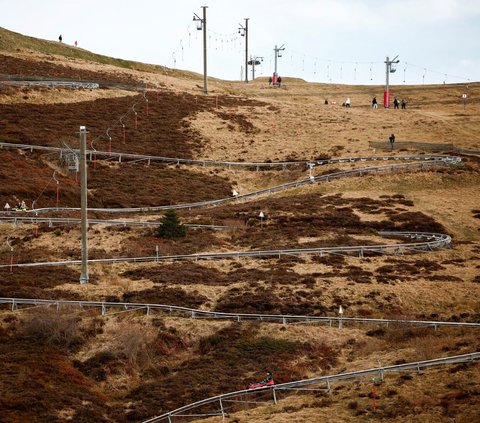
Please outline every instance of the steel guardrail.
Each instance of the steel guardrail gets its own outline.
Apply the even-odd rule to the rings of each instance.
[[[77,79],[57,77],[53,80],[50,78],[39,76],[29,76],[13,74],[0,74],[0,84],[3,82],[15,82],[19,83],[28,82],[38,82],[51,81],[67,83],[75,82],[79,82],[87,84],[97,84],[101,87],[105,87],[118,88],[127,90],[142,91],[149,88],[158,89],[161,87],[149,87],[145,83],[138,81],[134,83],[118,82],[111,82],[111,81],[95,79],[95,81],[87,80],[80,81]]]
[[[480,322],[462,322],[423,320],[401,319],[366,318],[335,316],[320,316],[276,314],[235,313],[211,311],[172,305],[148,303],[113,302],[81,300],[59,300],[16,298],[0,297],[0,305],[8,305],[12,311],[17,310],[21,306],[54,306],[57,310],[63,307],[72,307],[101,309],[102,315],[107,315],[109,309],[132,310],[130,311],[144,310],[148,316],[155,311],[162,312],[181,317],[195,319],[228,320],[232,320],[237,322],[257,320],[266,323],[294,324],[298,323],[311,324],[320,323],[341,328],[349,324],[364,324],[389,326],[398,325],[410,325],[437,329],[441,327],[455,327],[480,328]]]
[[[146,161],[150,163],[155,161],[178,165],[180,164],[191,165],[223,167],[229,168],[234,167],[243,167],[256,170],[280,167],[284,169],[293,166],[311,166],[346,163],[373,161],[426,160],[453,159],[455,156],[426,154],[422,155],[398,155],[350,157],[330,159],[317,159],[293,161],[265,162],[248,162],[222,161],[202,159],[191,159],[177,158],[116,152],[109,152],[97,150],[86,150],[86,156],[91,162],[95,158],[104,157],[107,159],[116,159],[120,162],[131,161]],[[13,143],[0,142],[0,147],[12,148],[31,151],[35,150],[55,152],[61,154],[72,152],[79,154],[79,149],[70,149],[58,147]]]
[[[0,216],[0,223],[5,222],[10,222],[17,226],[19,223],[36,224],[47,223],[50,227],[56,224],[80,224],[81,219],[77,218],[64,218],[42,217],[15,216],[16,211],[9,211],[12,216],[8,217]],[[115,220],[94,219],[88,219],[88,224],[96,224],[114,226],[129,226],[152,227],[157,227],[163,223],[160,221],[156,222],[148,221]],[[217,230],[232,229],[232,226],[199,224],[193,224],[185,223],[184,226],[194,229],[210,229]]]
[[[413,239],[422,239],[425,241],[396,244],[386,244],[308,248],[299,249],[265,250],[201,253],[178,255],[116,258],[90,259],[87,262],[91,264],[100,263],[138,263],[187,260],[208,260],[235,259],[251,257],[256,258],[290,256],[295,256],[309,254],[319,255],[322,256],[326,254],[349,255],[354,253],[363,258],[365,254],[403,254],[408,251],[430,251],[450,247],[452,240],[449,235],[436,233],[410,232],[382,231],[377,235],[388,237],[401,237]],[[77,265],[81,264],[81,260],[63,260],[65,261],[18,263],[13,263],[0,265],[0,268],[53,266],[68,265]]]
[[[382,381],[387,374],[411,371],[415,371],[419,373],[423,369],[428,369],[436,366],[457,364],[462,363],[471,363],[480,359],[480,352],[472,353],[440,358],[430,360],[418,361],[403,364],[388,366],[380,366],[375,368],[307,379],[274,385],[253,389],[248,389],[222,394],[192,403],[163,414],[144,421],[143,423],[152,423],[162,421],[172,422],[174,417],[205,417],[214,415],[222,417],[226,416],[224,402],[228,403],[232,398],[240,398],[238,402],[247,402],[244,397],[255,395],[260,392],[272,392],[273,403],[277,404],[276,392],[320,385],[329,390],[332,383],[336,382],[352,380],[367,377],[379,377]],[[209,414],[201,413],[193,415],[184,413],[210,404],[219,406]]]
[[[101,86],[97,83],[92,82],[72,81],[45,80],[41,81],[26,80],[20,81],[8,81],[2,80],[0,84],[12,86],[29,87],[37,87],[58,88],[81,89],[97,89]]]
[[[138,207],[116,208],[87,208],[90,212],[113,213],[128,213],[153,212],[171,209],[188,209],[211,206],[216,206],[232,202],[243,200],[247,200],[258,196],[271,194],[282,191],[296,188],[318,182],[328,182],[337,179],[354,176],[362,176],[366,174],[378,174],[384,172],[390,172],[408,169],[422,169],[433,166],[446,166],[459,164],[461,160],[460,158],[446,156],[448,157],[436,160],[399,164],[394,164],[383,166],[359,168],[327,174],[315,176],[267,188],[244,194],[220,199],[172,205]],[[27,210],[26,213],[71,212],[70,211],[80,212],[81,208],[65,207],[50,207]],[[1,211],[0,215],[7,213]]]

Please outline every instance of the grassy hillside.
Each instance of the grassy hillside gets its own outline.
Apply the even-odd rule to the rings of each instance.
[[[36,52],[47,55],[52,55],[91,62],[144,72],[166,74],[178,77],[199,79],[201,76],[193,72],[186,71],[168,68],[164,66],[147,64],[133,61],[110,57],[94,53],[84,49],[75,47],[70,45],[54,41],[44,40],[10,31],[4,28],[0,27],[0,51],[13,53],[22,50]]]
[[[78,59],[125,68],[152,72],[156,70],[156,67],[137,62],[113,58],[97,54],[59,42],[44,40],[27,36],[8,30],[4,28],[0,28],[0,50],[11,52],[22,50],[28,50],[45,54],[62,56],[64,57]]]
[[[89,229],[90,258],[145,256],[194,253],[371,244],[401,241],[377,236],[382,229],[445,232],[454,238],[453,249],[391,256],[311,256],[211,261],[91,265],[89,285],[79,285],[79,267],[0,268],[0,297],[52,298],[161,303],[226,312],[310,314],[336,316],[340,304],[349,316],[480,321],[480,206],[480,159],[475,155],[463,156],[461,165],[368,175],[323,183],[214,207],[177,211],[182,222],[230,226],[228,231],[189,230],[185,239],[156,238],[153,228],[93,225]],[[408,98],[408,110],[371,110],[371,96],[380,97],[382,87],[309,84],[302,80],[285,78],[282,89],[272,88],[262,78],[249,84],[212,81],[213,95],[203,96],[196,80],[175,72],[166,77],[154,67],[100,56],[54,42],[41,41],[0,29],[0,73],[75,78],[113,82],[95,90],[0,86],[0,140],[49,146],[78,145],[78,124],[87,125],[89,148],[183,158],[264,161],[357,156],[423,154],[432,150],[451,154],[452,145],[480,151],[480,84],[469,84],[470,102],[464,111],[461,101],[462,86],[396,86],[393,93]],[[59,310],[39,307],[20,311],[0,309],[0,420],[8,422],[133,422],[137,422],[196,400],[242,388],[272,370],[278,382],[392,364],[480,350],[478,332],[470,330],[366,326],[330,327],[199,320],[158,314],[146,317],[143,309],[104,316],[83,309]],[[480,410],[480,368],[474,364],[388,378],[378,386],[377,414],[371,411],[371,381],[339,384],[330,391],[279,394],[280,403],[242,411],[227,418],[231,423],[317,421],[320,415],[333,421],[382,421],[471,422]],[[173,164],[125,163],[93,157],[88,165],[89,205],[111,207],[167,205],[229,197],[233,189],[242,193],[308,177],[307,167],[258,171]],[[59,155],[4,148],[0,150],[0,203],[35,202],[38,207],[79,206],[78,175],[69,172]],[[79,228],[73,225],[0,223],[0,263],[77,259],[80,255]],[[373,164],[348,162],[312,168],[314,176]],[[147,81],[157,88],[137,93],[116,88],[115,82]],[[160,221],[162,213],[121,215],[124,219]],[[387,140],[394,131],[398,145],[391,152]],[[339,106],[347,96],[353,101],[350,110]],[[259,222],[259,211],[264,211],[265,221]]]

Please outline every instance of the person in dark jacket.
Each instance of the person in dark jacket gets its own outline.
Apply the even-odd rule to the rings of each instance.
[[[389,138],[389,141],[391,146],[391,150],[393,150],[393,148],[395,140],[395,135],[392,133]]]

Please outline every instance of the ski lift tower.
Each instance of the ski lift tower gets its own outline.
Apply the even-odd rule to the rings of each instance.
[[[398,56],[398,54],[393,60],[389,60],[389,57],[387,56],[385,61],[386,67],[386,81],[384,95],[384,106],[385,108],[389,108],[390,100],[389,79],[389,74],[392,73],[396,72],[396,66],[399,62],[399,60],[397,60]]]
[[[262,57],[252,56],[250,59],[247,63],[248,65],[252,66],[252,82],[255,78],[255,66],[261,65],[261,62],[262,64],[264,58]]]
[[[278,47],[275,44],[274,53],[275,53],[274,58],[275,58],[274,63],[274,73],[277,77],[278,76],[277,69],[277,59],[283,56],[281,52],[285,50],[284,43],[282,46]]]
[[[204,85],[203,90],[204,94],[208,94],[207,66],[207,17],[206,10],[209,6],[201,6],[203,10],[203,18],[199,17],[195,12],[194,15],[193,20],[197,25],[197,30],[203,31],[203,56],[204,78]]]
[[[248,33],[249,29],[248,28],[248,24],[249,18],[245,18],[245,26],[242,26],[240,23],[239,26],[238,32],[241,36],[245,37],[245,83],[248,83]]]

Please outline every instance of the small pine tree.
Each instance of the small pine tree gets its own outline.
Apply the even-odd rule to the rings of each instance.
[[[156,237],[167,238],[180,238],[186,236],[186,228],[180,221],[177,214],[173,209],[169,209],[164,216],[162,220],[162,224],[158,227],[155,233]]]

